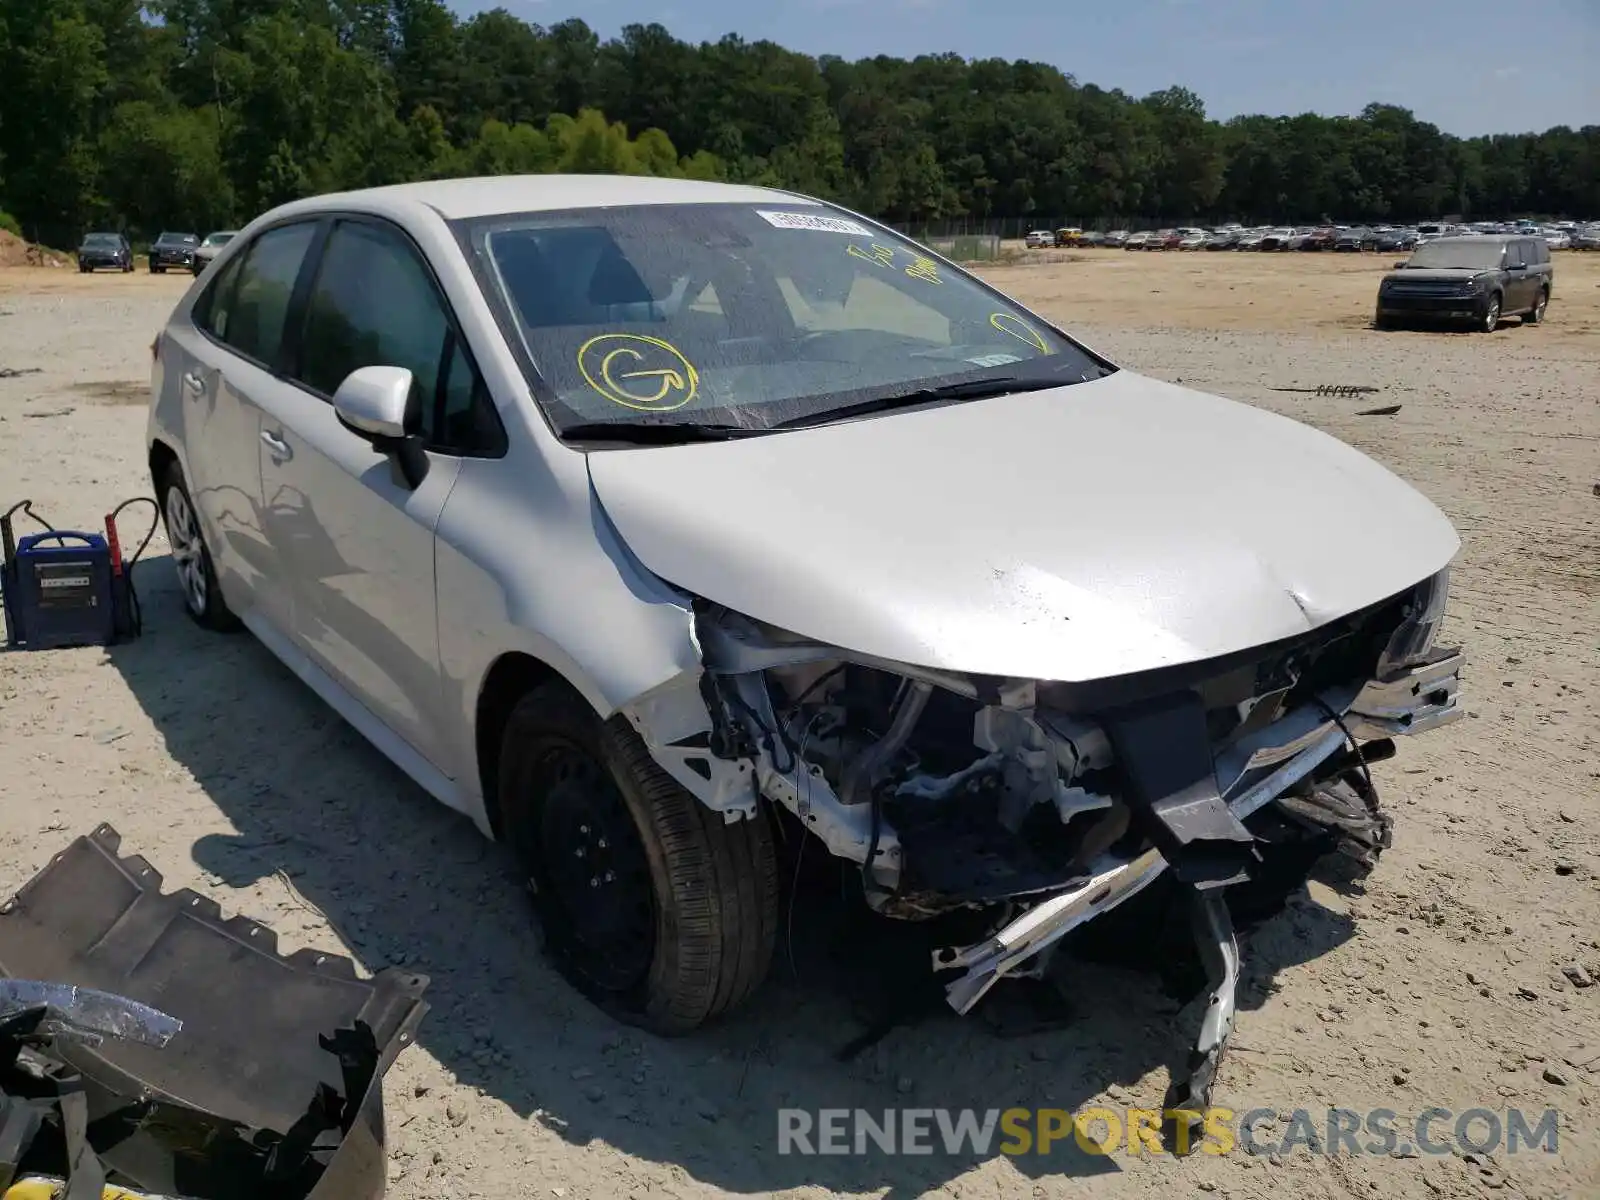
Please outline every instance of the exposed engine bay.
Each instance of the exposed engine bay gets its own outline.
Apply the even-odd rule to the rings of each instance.
[[[868,905],[886,915],[915,921],[966,908],[993,917],[989,937],[935,955],[950,1006],[967,1013],[1003,976],[1037,974],[1065,934],[1134,897],[1167,871],[1194,908],[1197,948],[1209,974],[1212,997],[1186,1078],[1175,1085],[1168,1107],[1202,1107],[1231,1025],[1239,963],[1226,893],[1269,871],[1283,846],[1339,853],[1359,874],[1371,868],[1391,836],[1366,764],[1394,754],[1394,737],[1424,732],[1456,718],[1462,653],[1433,647],[1448,589],[1448,569],[1403,593],[1296,637],[1219,658],[1082,684],[939,673],[858,655],[801,638],[714,605],[696,604],[693,628],[704,669],[642,697],[624,711],[663,768],[728,821],[757,816],[759,797],[784,807],[836,857],[858,867]]]

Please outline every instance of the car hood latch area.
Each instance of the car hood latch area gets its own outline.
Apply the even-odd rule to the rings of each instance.
[[[1140,829],[1161,852],[1181,882],[1206,890],[1244,881],[1260,858],[1253,848],[1254,836],[1227,806],[1218,791],[1205,709],[1198,694],[1186,690],[1106,713],[1100,718],[1122,765],[1126,786],[1125,798]]]

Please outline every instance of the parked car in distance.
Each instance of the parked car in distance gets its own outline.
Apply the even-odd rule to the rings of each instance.
[[[1267,234],[1261,230],[1249,230],[1242,233],[1238,238],[1235,244],[1235,248],[1241,251],[1260,251]]]
[[[1145,249],[1147,244],[1153,236],[1149,231],[1137,231],[1126,236],[1122,244],[1124,249],[1130,251]]]
[[[1096,231],[1081,231],[1076,236],[1072,244],[1081,247],[1097,248],[1106,245],[1106,235]]]
[[[1058,228],[1055,232],[1055,245],[1061,247],[1068,247],[1078,244],[1084,233],[1083,228],[1070,226]]]
[[[1334,251],[1349,252],[1357,252],[1375,245],[1376,235],[1367,226],[1341,229],[1336,236],[1333,245]]]
[[[779,850],[829,857],[862,919],[964,918],[937,949],[947,1003],[959,1013],[1068,934],[1138,894],[1153,928],[1189,930],[1214,996],[1170,1108],[1205,1109],[1241,975],[1229,903],[1240,885],[1256,918],[1284,909],[1316,877],[1365,875],[1392,838],[1362,754],[1459,718],[1460,649],[1435,644],[1461,539],[1435,504],[1370,457],[1310,425],[1123,369],[983,281],[870,218],[774,188],[626,176],[539,175],[423,182],[297,200],[254,219],[177,302],[154,344],[146,451],[184,607],[203,628],[244,627],[417,784],[508,847],[561,975],[612,1017],[682,1035],[748,999],[764,980],[779,936]],[[878,329],[881,306],[845,303],[869,280],[907,319]],[[1079,993],[1084,1004],[1123,1004],[1114,988]],[[925,986],[929,960],[920,954],[903,987]],[[1005,494],[1006,522],[973,499]]]
[[[1288,227],[1278,227],[1268,231],[1261,240],[1260,247],[1261,251],[1282,251],[1296,248],[1303,239],[1303,234],[1299,234],[1295,229]]]
[[[1441,237],[1420,244],[1407,262],[1400,264],[1380,282],[1374,322],[1375,328],[1389,328],[1406,321],[1468,322],[1485,332],[1494,332],[1503,316],[1520,315],[1527,324],[1543,321],[1553,286],[1553,269],[1547,244],[1539,237],[1494,236]]]
[[[113,232],[92,232],[85,235],[76,252],[77,264],[81,274],[107,268],[130,273],[134,268],[131,246],[124,235]]]
[[[1120,248],[1125,244],[1130,235],[1128,230],[1115,230],[1107,232],[1104,236],[1104,243],[1107,247]]]
[[[1600,225],[1590,225],[1579,228],[1573,235],[1571,241],[1571,248],[1577,250],[1593,250],[1600,249]]]
[[[1413,249],[1417,243],[1417,234],[1415,230],[1403,228],[1384,230],[1377,236],[1375,248],[1381,252],[1389,252]]]
[[[195,249],[191,261],[192,274],[199,275],[211,263],[219,251],[236,235],[236,231],[227,230],[213,232],[205,237]]]
[[[1185,251],[1196,251],[1205,248],[1210,236],[1205,230],[1196,228],[1178,229],[1178,240],[1175,248]]]
[[[196,234],[181,232],[162,232],[150,247],[148,255],[148,265],[150,273],[163,273],[171,267],[192,268],[195,252],[201,242]]]
[[[1209,251],[1219,251],[1237,249],[1244,232],[1237,229],[1220,229],[1210,233],[1206,238],[1204,248]]]
[[[1039,248],[1048,248],[1056,245],[1056,236],[1053,230],[1034,230],[1026,234],[1025,241],[1025,246],[1030,249]]]
[[[1559,228],[1546,229],[1542,236],[1548,247],[1552,250],[1561,250],[1570,249],[1572,242],[1571,234],[1567,230]]]

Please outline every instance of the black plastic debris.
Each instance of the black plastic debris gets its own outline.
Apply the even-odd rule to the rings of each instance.
[[[241,917],[224,919],[215,901],[189,890],[161,893],[161,877],[142,857],[120,857],[118,833],[104,825],[65,848],[0,911],[0,1038],[0,1190],[27,1176],[66,1179],[62,1200],[98,1200],[105,1183],[183,1200],[375,1200],[385,1194],[386,1166],[381,1080],[424,1016],[427,978],[392,968],[362,980],[348,959],[307,950],[280,956],[272,930]]]

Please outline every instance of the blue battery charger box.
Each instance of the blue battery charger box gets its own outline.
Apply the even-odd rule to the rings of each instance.
[[[0,581],[3,588],[8,647],[36,650],[85,645],[109,645],[116,636],[117,618],[111,549],[103,535],[64,530],[29,535],[20,539]]]

